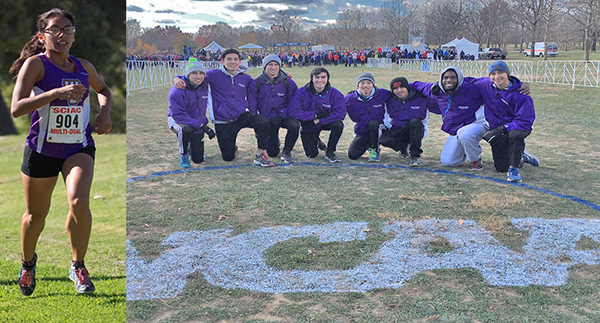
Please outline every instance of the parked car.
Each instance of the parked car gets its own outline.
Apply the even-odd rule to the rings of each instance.
[[[484,51],[479,52],[479,59],[494,59],[498,58],[505,59],[507,56],[507,51],[497,47],[495,48],[486,48],[482,50]]]
[[[547,54],[549,57],[553,57],[558,56],[558,50],[556,42],[547,42]],[[544,55],[544,51],[545,43],[543,42],[535,42],[534,47],[534,52],[536,57],[543,57]],[[530,56],[531,54],[531,48],[529,45],[528,48],[523,52],[525,56]]]

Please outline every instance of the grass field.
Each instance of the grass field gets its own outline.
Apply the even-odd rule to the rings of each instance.
[[[59,180],[53,193],[52,205],[36,250],[39,256],[36,273],[37,285],[34,294],[28,297],[21,295],[16,283],[20,266],[20,220],[25,208],[20,172],[25,135],[0,137],[0,224],[2,235],[0,267],[0,322],[125,322],[125,268],[125,135],[95,136],[97,149],[94,181],[92,185],[90,206],[93,217],[92,233],[86,260],[86,266],[96,287],[96,292],[91,295],[81,295],[76,292],[73,283],[67,276],[71,260],[71,251],[65,228],[65,221],[68,208],[64,183]]]
[[[429,219],[466,219],[475,221],[511,250],[521,252],[527,238],[527,232],[514,229],[511,218],[535,217],[547,219],[572,218],[600,218],[598,211],[587,206],[537,190],[502,183],[506,175],[494,172],[489,146],[484,143],[484,170],[476,174],[483,178],[469,178],[467,166],[447,168],[440,165],[439,157],[446,135],[440,131],[441,117],[433,115],[430,120],[428,137],[423,142],[422,169],[403,167],[380,168],[367,166],[366,155],[351,166],[346,154],[352,135],[352,125],[348,120],[337,152],[344,164],[340,167],[302,165],[276,168],[244,167],[220,169],[203,169],[209,167],[249,165],[257,142],[249,129],[243,130],[238,138],[239,150],[233,162],[222,162],[215,140],[206,140],[206,161],[192,170],[137,180],[127,184],[127,237],[147,262],[172,249],[161,244],[163,239],[178,231],[229,229],[237,236],[263,227],[319,225],[342,221],[369,223],[369,233],[365,241],[348,243],[319,243],[314,239],[292,239],[269,248],[265,255],[269,265],[282,270],[334,270],[352,268],[374,254],[389,237],[380,228],[387,222]],[[424,271],[405,283],[402,288],[384,288],[364,292],[324,293],[320,292],[275,294],[223,288],[210,284],[200,272],[189,275],[183,293],[172,299],[127,301],[128,322],[595,322],[600,320],[600,270],[598,266],[578,265],[570,268],[568,284],[560,286],[499,287],[488,284],[478,271],[471,268]],[[541,167],[525,166],[522,172],[525,183],[537,188],[581,198],[600,205],[600,112],[595,104],[600,98],[599,89],[565,87],[533,83],[531,94],[535,101],[537,118],[534,131],[526,140],[529,151],[541,159]],[[168,86],[156,89],[135,91],[128,97],[127,178],[179,170],[176,137],[166,126]],[[330,67],[332,85],[344,93],[355,89],[355,79],[365,68]],[[370,69],[379,87],[389,88],[389,81],[396,76],[405,76],[410,80],[434,81],[438,78],[429,74]],[[380,165],[405,166],[407,162],[390,149],[382,148]],[[301,87],[307,82],[310,69],[291,68],[294,79]],[[301,162],[326,163],[321,154],[314,161],[305,158],[299,141],[292,153]],[[432,253],[443,253],[452,248],[443,238],[431,245]],[[600,244],[589,240],[587,248],[598,249]],[[249,73],[255,78],[261,71],[254,69]],[[423,169],[454,172],[443,173]]]

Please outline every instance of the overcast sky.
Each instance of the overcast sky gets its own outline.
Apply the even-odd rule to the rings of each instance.
[[[140,21],[143,28],[152,28],[156,26],[174,25],[179,27],[184,32],[196,33],[200,26],[213,24],[219,21],[225,22],[234,27],[245,25],[254,25],[269,28],[273,23],[273,17],[277,10],[294,10],[302,19],[302,25],[307,28],[335,21],[338,12],[348,9],[355,9],[359,7],[366,7],[377,8],[381,6],[382,1],[378,0],[347,1],[341,0],[244,0],[240,1],[220,0],[197,1],[193,0],[127,0],[127,17]]]

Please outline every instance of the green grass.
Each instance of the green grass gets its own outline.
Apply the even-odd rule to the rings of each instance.
[[[474,220],[511,250],[521,252],[528,236],[527,232],[516,230],[510,222],[511,218],[534,217],[552,219],[565,217],[599,218],[598,212],[589,207],[537,191],[484,180],[407,168],[318,167],[300,166],[274,168],[246,167],[216,170],[198,170],[140,180],[127,184],[127,235],[144,259],[151,260],[166,251],[160,241],[174,232],[228,228],[239,234],[263,227],[315,225],[341,221],[370,223],[365,241],[321,243],[311,238],[291,239],[268,248],[265,258],[269,265],[280,269],[337,270],[352,268],[376,252],[381,244],[390,239],[379,232],[380,225],[390,221],[407,221],[433,218]],[[600,320],[600,271],[598,266],[579,265],[571,268],[568,284],[556,287],[490,287],[476,269],[437,270],[420,273],[399,289],[380,289],[362,293],[295,293],[273,294],[221,288],[209,284],[199,272],[189,275],[183,293],[174,299],[127,302],[127,317],[130,322],[427,322],[592,322]],[[579,197],[600,205],[600,111],[593,103],[600,99],[599,90],[532,83],[531,87],[537,115],[535,129],[526,141],[528,150],[542,159],[540,167],[525,166],[522,172],[525,184]],[[128,98],[127,178],[179,169],[176,136],[167,128],[166,115],[168,86],[153,90],[133,91]],[[233,162],[222,162],[215,139],[205,141],[207,161],[194,167],[245,165],[251,164],[256,144],[252,131],[244,129],[238,137],[239,150]],[[422,161],[425,168],[467,172],[467,167],[447,168],[440,165],[439,156],[446,137],[440,130],[440,116],[430,118],[428,138],[424,140]],[[329,67],[332,85],[344,93],[355,89],[355,79],[365,68]],[[387,88],[392,77],[405,76],[410,80],[435,81],[437,76],[426,73],[383,70],[367,70],[373,74],[379,87]],[[505,175],[493,171],[490,147],[484,143],[484,170],[476,174],[504,180]],[[345,155],[352,137],[351,124],[346,117],[346,127],[337,151],[345,164],[351,161]],[[406,165],[407,161],[388,148],[382,148],[382,165]],[[430,242],[429,253],[438,254],[452,251],[448,241],[439,236]],[[300,86],[305,85],[311,68],[291,68],[294,79]],[[293,152],[297,160],[326,163],[322,155],[311,161],[305,157],[298,141]],[[582,240],[577,247],[582,250],[598,248],[594,241]],[[252,69],[250,75],[257,76],[260,70]],[[366,156],[355,162],[367,164]]]
[[[96,287],[94,295],[78,295],[68,277],[71,255],[68,237],[64,228],[68,208],[64,183],[59,179],[52,197],[52,205],[36,250],[39,256],[36,274],[37,284],[34,294],[28,297],[22,296],[16,284],[20,265],[20,219],[25,210],[20,171],[25,135],[0,137],[0,227],[1,235],[0,252],[3,256],[0,260],[0,322],[125,322],[125,316],[125,159],[125,135],[95,136],[97,149],[94,181],[92,185],[90,206],[93,216],[92,234],[86,260],[86,266]]]

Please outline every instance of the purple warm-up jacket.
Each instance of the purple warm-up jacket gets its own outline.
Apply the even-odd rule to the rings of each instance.
[[[280,71],[279,75],[273,80],[271,79],[263,73],[252,82],[250,84],[248,95],[249,110],[256,111],[270,119],[280,115],[284,117],[288,117],[287,108],[289,102],[298,88],[295,82],[287,77],[286,74]],[[259,93],[257,93],[257,83],[261,84]],[[286,81],[288,85],[286,90]]]
[[[507,89],[499,90],[489,78],[465,78],[465,82],[473,83],[478,86],[483,96],[485,104],[484,112],[486,121],[487,121],[491,129],[504,125],[507,131],[517,130],[528,131],[532,129],[535,118],[535,113],[533,101],[530,95],[525,95],[519,92],[522,82],[516,77],[510,76],[511,85]]]
[[[354,124],[354,135],[364,135],[369,133],[369,121],[374,120],[383,123],[385,112],[385,104],[392,94],[389,90],[375,88],[372,96],[366,98],[356,90],[344,96],[348,115]]]
[[[459,68],[449,66],[440,73],[440,80],[437,84],[418,82],[414,82],[410,84],[411,89],[417,90],[437,102],[443,121],[441,129],[450,135],[455,135],[459,129],[476,121],[476,112],[483,104],[483,98],[477,86],[471,83],[463,83],[463,75]],[[452,94],[448,94],[444,91],[441,80],[444,73],[451,68],[457,73],[458,79],[457,89],[454,90]],[[431,110],[434,113],[439,112]]]
[[[184,89],[179,89],[173,86],[170,91],[168,97],[169,106],[168,111],[168,116],[172,117],[177,123],[189,125],[193,128],[195,133],[203,133],[201,126],[208,123],[208,120],[206,114],[210,99],[210,90],[206,83],[202,83],[196,90],[192,90],[189,85]]]
[[[392,120],[391,123],[393,128],[402,128],[408,124],[413,119],[417,119],[424,120],[427,116],[427,110],[439,114],[439,108],[436,102],[423,95],[419,92],[411,89],[407,98],[403,100],[394,95],[389,98],[386,104],[388,114]]]
[[[303,127],[303,131],[312,132],[319,132],[322,124],[327,125],[334,121],[340,120],[344,120],[346,113],[346,107],[343,94],[338,90],[332,87],[328,83],[324,91],[319,94],[316,93],[310,83],[301,88],[298,88],[289,104],[288,111],[288,116],[295,118],[301,121],[308,121],[316,119],[316,113],[327,110],[330,114],[328,117],[320,119],[320,123],[310,128]]]

